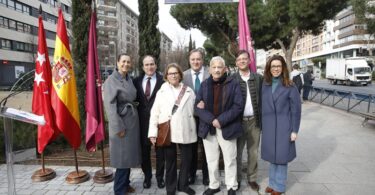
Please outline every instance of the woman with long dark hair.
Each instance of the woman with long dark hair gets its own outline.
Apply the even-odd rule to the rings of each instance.
[[[262,88],[262,125],[261,158],[266,161],[270,162],[269,173],[269,184],[265,192],[274,195],[280,195],[286,191],[287,171],[288,163],[296,158],[296,150],[295,143],[300,126],[301,114],[301,102],[299,93],[297,88],[289,78],[289,72],[285,61],[283,57],[278,55],[273,55],[267,62],[264,74],[264,80]]]

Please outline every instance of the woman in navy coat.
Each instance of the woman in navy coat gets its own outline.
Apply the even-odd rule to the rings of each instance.
[[[289,73],[284,58],[278,55],[273,55],[268,61],[265,68],[264,79],[262,90],[262,121],[261,158],[266,161],[270,162],[269,175],[269,185],[266,189],[266,192],[275,195],[281,194],[286,191],[287,171],[288,163],[292,161],[296,156],[295,140],[296,140],[300,125],[301,113],[301,102],[299,93],[297,88],[289,78]]]

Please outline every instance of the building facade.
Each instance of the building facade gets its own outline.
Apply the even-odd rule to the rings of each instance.
[[[133,60],[133,64],[137,64],[139,46],[138,15],[132,10],[121,0],[97,0],[97,9],[98,19],[97,23],[98,35],[98,53],[99,63],[105,79],[110,74],[115,67],[117,60],[117,55],[121,53],[126,53],[131,56]]]
[[[311,68],[315,69],[324,64],[327,58],[342,58],[357,57],[361,56],[366,57],[371,60],[374,56],[369,56],[370,52],[375,50],[374,45],[375,41],[373,37],[371,38],[365,29],[367,29],[366,25],[359,22],[354,13],[351,6],[338,13],[333,20],[327,20],[323,32],[318,35],[307,35],[303,36],[298,40],[293,56],[293,62],[299,64],[304,69]],[[313,67],[317,60],[320,65]]]
[[[159,66],[161,71],[165,71],[164,70],[167,65],[167,64],[171,63],[170,59],[170,55],[172,51],[172,41],[165,33],[161,32],[160,32],[160,37],[161,35],[160,42],[160,64]]]
[[[38,27],[39,5],[41,5],[43,11],[42,15],[44,22],[48,51],[51,60],[54,52],[56,33],[56,28],[58,13],[58,5],[57,0],[0,0],[0,87],[8,87],[13,85],[19,77],[21,73],[25,73],[35,69],[35,60],[37,48],[38,36]],[[60,0],[64,16],[68,30],[68,34],[71,34],[71,1],[69,0]]]

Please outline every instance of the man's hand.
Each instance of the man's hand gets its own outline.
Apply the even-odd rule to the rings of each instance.
[[[205,104],[203,103],[205,102],[201,101],[197,104],[197,108],[202,109],[204,109]]]
[[[154,145],[155,145],[156,141],[156,137],[151,137],[149,138],[151,143]]]
[[[294,142],[297,138],[297,133],[293,132],[291,134],[291,141]]]
[[[123,138],[125,135],[125,130],[121,131],[116,134],[121,138]]]
[[[218,120],[216,119],[214,119],[212,123],[212,125],[216,128],[222,129],[221,128],[221,126]]]

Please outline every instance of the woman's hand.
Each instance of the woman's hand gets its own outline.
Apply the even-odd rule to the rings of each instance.
[[[121,131],[116,134],[121,138],[123,138],[125,135],[125,130]]]
[[[151,137],[149,138],[151,143],[154,145],[155,145],[156,141],[156,137]]]
[[[297,138],[297,133],[293,132],[291,134],[291,141],[294,142]]]
[[[205,102],[201,101],[197,104],[197,108],[202,109],[204,109],[205,104],[203,103]]]

